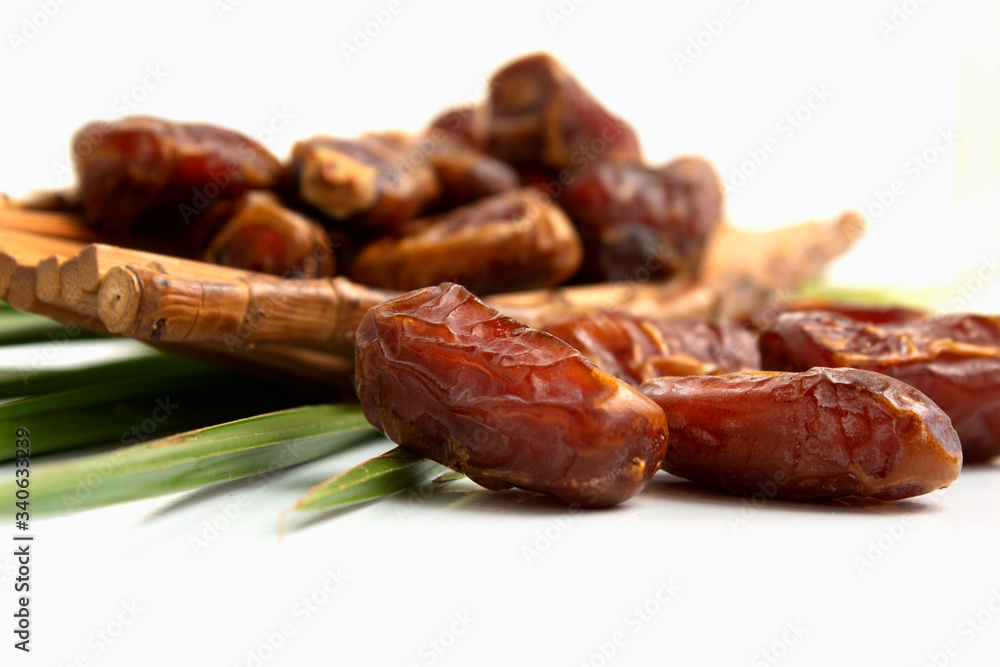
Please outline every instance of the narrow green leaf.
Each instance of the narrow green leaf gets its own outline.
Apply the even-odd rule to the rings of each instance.
[[[147,378],[189,375],[193,373],[208,373],[214,371],[221,374],[227,371],[181,356],[157,353],[126,360],[100,364],[66,370],[46,370],[36,371],[30,368],[14,370],[0,370],[0,399],[33,396],[133,378]]]
[[[425,482],[448,470],[445,466],[419,456],[401,447],[397,448],[371,459],[311,488],[294,506],[293,510],[325,510],[339,508],[383,497]]]
[[[177,492],[285,468],[331,454],[372,435],[374,431],[357,405],[319,405],[291,409],[209,427],[101,454],[83,456],[64,461],[31,463],[29,512],[71,512]],[[13,471],[7,470],[0,485],[0,497],[13,498],[16,490]],[[34,433],[29,436],[34,447]]]
[[[158,431],[159,435],[197,426],[229,419],[289,405],[289,398],[274,392],[256,392],[243,378],[220,374],[210,366],[176,374],[168,372],[131,378],[21,399],[0,405],[0,436],[26,426],[35,434],[33,452],[37,455],[90,444],[111,443],[133,444]],[[257,409],[247,412],[238,399],[243,393]],[[13,449],[4,446],[0,451],[0,461],[13,459]]]
[[[8,345],[51,341],[53,336],[66,335],[67,325],[39,315],[10,309],[0,311],[0,345]],[[99,336],[95,333],[81,329],[75,327],[73,339],[91,339]]]

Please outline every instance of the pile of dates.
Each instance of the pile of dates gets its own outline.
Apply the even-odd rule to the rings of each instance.
[[[142,116],[88,124],[75,135],[72,148],[78,179],[78,206],[87,224],[113,235],[170,238],[186,255],[215,263],[291,277],[345,276],[367,285],[403,291],[450,282],[460,283],[479,295],[585,282],[644,278],[665,278],[697,271],[707,239],[722,218],[722,188],[714,167],[700,158],[684,157],[658,168],[644,164],[635,131],[596,102],[559,63],[546,54],[521,58],[494,73],[484,102],[444,113],[419,134],[375,133],[353,139],[319,136],[298,142],[284,164],[257,142],[230,130],[203,124],[179,124]]]
[[[910,309],[792,302],[740,322],[655,320],[607,309],[530,328],[479,301],[488,294],[582,282],[661,279],[696,275],[708,240],[723,218],[723,191],[715,169],[701,158],[683,157],[661,166],[645,165],[635,131],[606,110],[556,61],[542,53],[520,59],[495,72],[483,103],[446,112],[419,134],[379,133],[352,139],[321,136],[298,142],[285,164],[245,136],[218,127],[136,117],[84,126],[74,139],[79,210],[88,224],[110,234],[172,239],[192,258],[289,277],[345,276],[357,282],[405,293],[368,311],[357,330],[355,382],[367,419],[392,441],[459,471],[488,489],[523,488],[587,507],[612,506],[636,495],[660,469],[724,492],[803,500],[853,496],[895,501],[943,488],[956,479],[964,462],[987,462],[1000,454],[1000,318],[963,314],[936,316]]]

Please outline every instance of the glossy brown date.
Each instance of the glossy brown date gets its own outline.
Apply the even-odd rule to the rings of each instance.
[[[580,231],[586,249],[581,278],[590,281],[666,278],[681,273],[694,273],[700,265],[705,245],[722,218],[722,188],[714,170],[706,161],[696,158],[682,158],[659,170],[639,165],[598,164],[585,171],[567,185],[559,200]]]
[[[295,192],[306,203],[332,219],[346,222],[350,228],[360,232],[377,233],[394,232],[404,223],[413,219],[439,195],[439,184],[424,154],[411,138],[401,134],[365,135],[359,139],[349,140],[322,136],[299,142],[293,148],[291,169]]]
[[[523,189],[485,199],[442,215],[415,221],[405,226],[398,237],[385,237],[363,248],[348,268],[349,278],[364,284],[403,291],[449,282],[459,283],[479,295],[558,285],[574,274],[580,264],[582,252],[577,233],[562,211],[532,189]]]
[[[953,339],[927,335],[935,330],[920,323],[881,326],[859,322],[833,313],[802,312],[782,314],[761,337],[760,346],[764,368],[775,370],[803,370],[814,366],[851,367],[879,372],[905,382],[924,393],[947,413],[960,437],[966,462],[981,462],[1000,455],[1000,348],[959,342]],[[936,334],[947,330],[943,322],[938,321]]]
[[[356,388],[367,419],[393,442],[461,472],[486,488],[498,490],[512,486],[542,492],[588,507],[610,506],[631,498],[645,486],[665,455],[667,433],[663,411],[633,388],[602,372],[568,345],[553,336],[529,328],[482,303],[461,286],[448,284],[404,294],[368,311],[358,327],[356,351]]]
[[[277,198],[269,193],[252,192],[246,194],[236,203],[234,212],[211,241],[202,258],[208,262],[286,277],[311,278],[332,277],[336,272],[329,236],[322,226],[281,205]]]
[[[928,312],[912,307],[848,302],[819,297],[805,297],[792,300],[779,301],[758,310],[747,317],[745,324],[755,331],[761,332],[769,328],[780,315],[786,312],[824,311],[838,314],[860,322],[882,325],[909,322],[928,317]]]
[[[958,438],[946,414],[924,395],[904,383],[876,373],[852,369],[815,368],[803,373],[756,373],[657,379],[643,384],[639,390],[662,406],[669,421],[670,443],[663,465],[665,471],[729,493],[746,495],[762,493],[771,498],[802,500],[855,496],[894,500],[920,495],[949,485],[959,474],[963,460]]]
[[[554,170],[578,170],[596,160],[604,162],[638,162],[642,158],[636,133],[623,121],[613,116],[585,91],[575,79],[557,61],[547,54],[537,54],[522,58],[508,65],[493,75],[487,107],[486,129],[488,150],[494,156],[519,168],[540,168]]]
[[[432,134],[436,131],[442,132],[453,141],[463,146],[479,152],[484,152],[487,147],[486,126],[487,120],[487,108],[482,105],[467,105],[445,111],[432,120],[427,133]]]
[[[272,188],[279,183],[282,167],[266,148],[237,132],[205,124],[174,123],[147,117],[127,117],[114,122],[98,121],[82,127],[73,138],[73,153],[79,181],[79,193],[86,219],[92,224],[112,233],[180,234],[195,226],[204,212],[218,202],[235,199],[248,190]]]
[[[541,328],[567,342],[606,372],[634,386],[661,376],[706,375],[760,369],[756,335],[736,325],[696,320],[661,320],[638,317],[627,313],[609,311],[576,316],[547,324]]]

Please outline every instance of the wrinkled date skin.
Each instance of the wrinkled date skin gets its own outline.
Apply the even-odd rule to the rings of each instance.
[[[293,148],[291,169],[295,192],[306,203],[332,219],[346,222],[351,229],[362,232],[377,233],[394,232],[404,223],[413,219],[439,195],[439,184],[423,153],[412,139],[401,134],[365,135],[355,141],[322,136],[299,142]]]
[[[278,199],[269,193],[251,192],[243,196],[236,205],[234,213],[211,241],[202,259],[212,263],[287,277],[308,278],[332,277],[336,271],[335,262],[331,252],[329,236],[322,226],[282,206]]]
[[[949,338],[929,336],[923,331],[941,333],[947,331],[946,320],[930,325],[920,323],[881,326],[859,322],[833,313],[804,312],[782,314],[760,339],[763,368],[774,370],[801,370],[815,366],[850,367],[871,370],[899,379],[924,393],[949,415],[960,437],[966,462],[982,462],[1000,455],[1000,348],[966,343]],[[956,335],[963,330],[957,326],[951,326]]]
[[[578,170],[596,159],[605,162],[640,162],[641,156],[638,139],[633,129],[603,108],[557,61],[547,54],[538,54],[522,58],[506,66],[492,77],[487,107],[486,129],[488,149],[491,154],[519,169]]]
[[[580,231],[585,249],[585,257],[580,279],[591,281],[667,278],[680,273],[693,273],[698,269],[707,240],[721,221],[723,196],[720,182],[710,164],[698,158],[682,158],[659,170],[639,165],[598,164],[585,171],[568,184],[559,200]]]
[[[356,388],[367,419],[393,442],[461,472],[486,488],[498,490],[512,486],[542,492],[588,507],[611,506],[631,498],[647,484],[665,454],[667,433],[663,411],[633,388],[605,374],[562,341],[501,315],[457,285],[444,285],[404,294],[370,310],[358,327],[356,353]]]
[[[282,171],[280,163],[260,144],[236,132],[206,124],[182,124],[144,117],[128,117],[114,122],[101,121],[90,123],[79,130],[73,140],[73,153],[79,180],[79,192],[86,219],[92,224],[112,233],[177,234],[196,224],[202,213],[218,201],[235,199],[248,190],[273,188],[279,183]]]
[[[960,473],[963,453],[956,433],[944,412],[924,395],[901,381],[875,373],[852,369],[815,368],[803,373],[755,373],[656,379],[642,385],[639,390],[662,406],[669,421],[670,445],[662,466],[668,472],[729,493],[745,495],[762,493],[769,498],[804,500],[853,496],[895,500],[920,495],[949,485]]]
[[[541,328],[567,342],[606,372],[634,386],[657,377],[668,376],[706,375],[761,369],[756,334],[735,325],[695,320],[662,320],[643,318],[626,313],[609,311],[576,316],[547,324]]]
[[[355,281],[372,286],[405,291],[447,282],[460,283],[478,295],[554,286],[563,282],[575,273],[581,263],[582,249],[575,229],[562,211],[531,189],[524,189],[481,200],[443,215],[415,221],[404,227],[399,237],[384,237],[363,249],[349,266],[348,275]]]

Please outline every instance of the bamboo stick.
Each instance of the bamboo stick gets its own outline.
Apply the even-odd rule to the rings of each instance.
[[[51,239],[38,235],[0,227],[0,298],[4,298],[10,286],[10,281],[18,264],[25,265],[33,265],[42,259],[55,253],[74,255],[83,248],[81,244],[60,239]]]
[[[16,309],[24,311],[31,311],[33,305],[37,303],[35,291],[35,267],[18,264],[15,268],[7,296],[7,302]]]
[[[52,255],[40,260],[36,266],[36,294],[40,300],[53,305],[65,306],[65,302],[61,298],[59,278],[59,267],[69,259],[62,255]]]
[[[110,270],[102,281],[98,298],[98,312],[105,325],[113,332],[143,340],[171,342],[225,341],[233,348],[260,342],[286,342],[348,353],[353,350],[355,331],[362,315],[371,307],[385,300],[392,294],[354,284],[343,277],[330,280],[276,280],[245,276],[235,280],[202,280],[186,275],[170,275],[147,267],[119,266]]]
[[[19,207],[17,202],[11,202],[9,207],[0,207],[0,229],[43,236],[54,240],[67,241],[82,245],[93,243],[116,244],[171,255],[187,255],[191,250],[182,238],[168,238],[155,236],[109,235],[86,225],[83,219],[78,215],[60,212],[31,210]]]

